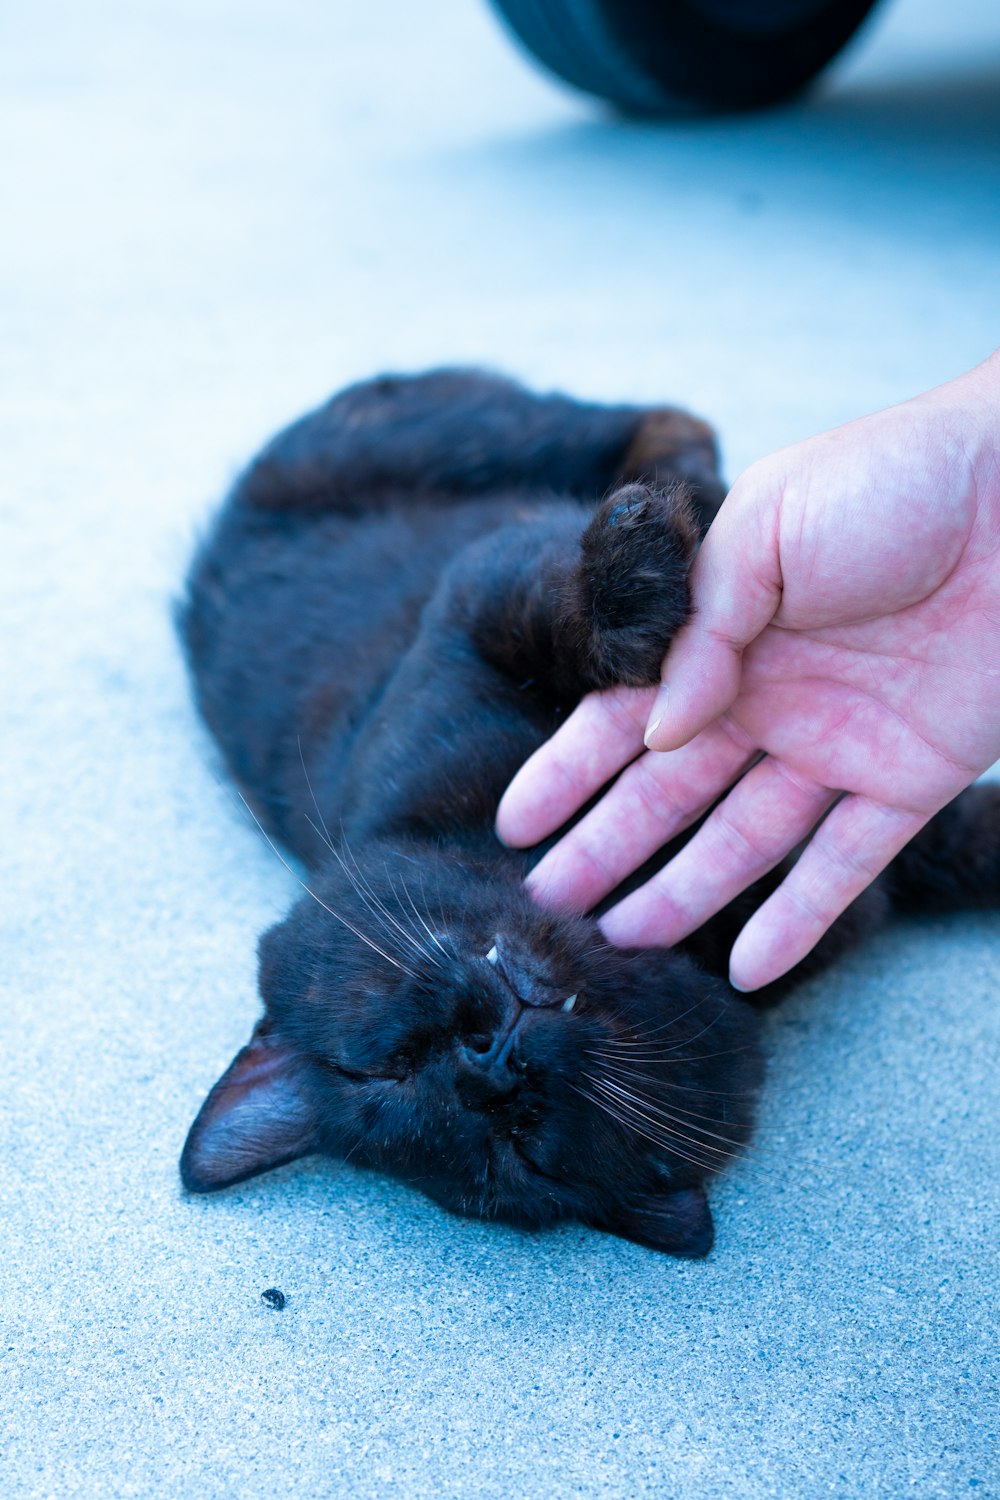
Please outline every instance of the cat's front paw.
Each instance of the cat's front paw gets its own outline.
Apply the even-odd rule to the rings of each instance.
[[[709,424],[680,409],[665,407],[647,410],[633,436],[622,462],[622,479],[628,481],[639,481],[658,487],[668,487],[682,481],[689,487],[689,496],[700,529],[704,532],[714,518],[725,495],[725,489],[719,473],[719,457],[715,435]]]
[[[618,490],[603,502],[582,537],[582,554],[577,577],[578,623],[585,635],[583,659],[588,660],[595,688],[623,684],[642,686],[658,683],[662,658],[674,636],[690,614],[689,571],[699,533],[685,486],[680,485],[666,491],[632,483]]]

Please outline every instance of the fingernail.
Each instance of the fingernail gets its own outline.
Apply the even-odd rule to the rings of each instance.
[[[658,691],[644,734],[644,741],[648,748],[655,748],[649,743],[656,732],[665,716],[668,702],[668,685],[664,682]]]

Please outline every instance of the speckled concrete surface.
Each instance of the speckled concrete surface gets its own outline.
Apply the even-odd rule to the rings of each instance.
[[[291,881],[236,814],[189,704],[168,610],[198,526],[240,460],[278,423],[344,381],[380,368],[469,358],[606,398],[678,396],[721,427],[730,472],[769,448],[958,373],[1000,337],[1000,14],[994,4],[897,0],[810,105],[758,119],[665,128],[616,125],[531,73],[477,3],[319,3],[19,0],[0,16],[2,367],[2,861],[0,1489],[10,1496],[744,1496],[953,1496],[1000,1491],[994,1451],[999,918],[982,915],[896,928],[796,998],[772,1022],[771,1071],[758,1146],[713,1191],[720,1243],[707,1264],[682,1264],[574,1227],[538,1239],[451,1219],[404,1189],[333,1164],[304,1163],[212,1200],[184,1201],[175,1160],[194,1108],[254,1018],[253,938],[289,901]],[[288,1294],[282,1313],[260,1303],[269,1285]]]

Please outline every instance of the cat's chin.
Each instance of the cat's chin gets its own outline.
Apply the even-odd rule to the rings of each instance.
[[[624,1193],[620,1198],[600,1204],[582,1204],[580,1190],[537,1172],[541,1195],[493,1202],[485,1215],[480,1206],[446,1191],[423,1188],[443,1209],[463,1217],[486,1217],[531,1233],[554,1227],[557,1223],[579,1222],[602,1233],[609,1233],[659,1252],[692,1259],[704,1258],[714,1245],[714,1225],[705,1189],[700,1183],[675,1188],[650,1186]],[[574,1207],[557,1207],[559,1196],[577,1201]]]

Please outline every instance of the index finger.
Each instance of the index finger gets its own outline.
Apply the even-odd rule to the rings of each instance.
[[[530,847],[562,826],[581,806],[643,749],[643,732],[657,689],[621,687],[586,697],[553,736],[530,757],[507,788],[497,810],[496,831],[502,842],[514,847]]]

